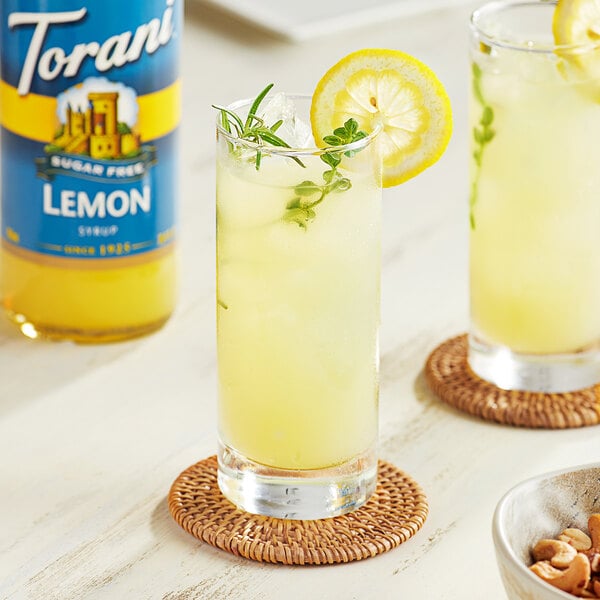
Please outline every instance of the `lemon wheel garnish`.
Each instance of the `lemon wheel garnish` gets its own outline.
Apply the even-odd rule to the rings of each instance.
[[[600,47],[600,0],[558,0],[553,17],[553,31],[555,43],[559,46],[565,46],[558,53],[571,63],[578,66],[592,76],[600,71],[600,50],[589,51]]]
[[[363,49],[350,54],[333,66],[320,80],[313,95],[311,110],[311,124],[314,137],[318,144],[334,129],[341,126],[350,118],[355,118],[361,130],[370,133],[381,126],[379,137],[383,163],[383,186],[388,187],[397,185],[411,178],[436,162],[443,153],[449,141],[452,129],[452,118],[450,102],[446,91],[431,69],[413,57],[400,51],[384,49]]]
[[[598,44],[600,40],[600,3],[596,0],[558,0],[554,13],[553,22],[553,30],[555,41],[558,45],[569,45]]]

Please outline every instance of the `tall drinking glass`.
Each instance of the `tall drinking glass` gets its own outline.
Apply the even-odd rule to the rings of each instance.
[[[472,133],[472,156],[470,260],[471,327],[469,350],[469,365],[478,375],[502,388],[549,392],[566,392],[586,387],[600,381],[600,169],[598,146],[600,138],[600,81],[593,78],[585,67],[588,60],[600,61],[600,46],[555,46],[551,27],[556,2],[540,0],[492,2],[474,13],[471,22],[472,91],[470,103],[470,129]]]
[[[375,489],[377,465],[376,446],[378,431],[378,340],[380,277],[381,166],[374,134],[345,147],[334,148],[341,164],[333,167],[322,159],[328,151],[317,148],[293,149],[262,146],[257,167],[257,145],[234,137],[219,123],[217,132],[217,306],[219,398],[219,486],[226,497],[246,511],[283,518],[316,519],[347,513],[363,504]],[[310,98],[294,97],[299,112],[309,113]],[[250,102],[242,101],[229,107],[239,114],[248,111]]]

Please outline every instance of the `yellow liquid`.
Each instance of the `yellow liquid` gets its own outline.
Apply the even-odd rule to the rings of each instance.
[[[475,226],[470,239],[471,312],[476,332],[489,343],[508,346],[515,352],[536,354],[573,352],[597,344],[600,339],[600,176],[597,147],[600,136],[600,102],[592,100],[585,86],[568,82],[548,57],[522,53],[508,58],[499,52],[497,57],[483,57],[481,87],[486,102],[493,108],[495,137],[485,148],[478,184],[478,193],[474,211]],[[483,113],[480,105],[473,97],[471,108],[471,131]]]
[[[151,332],[162,326],[172,312],[175,301],[176,274],[175,255],[174,251],[148,263],[111,268],[91,269],[65,268],[34,263],[3,249],[0,254],[1,264],[3,305],[9,316],[28,337],[43,336],[58,339],[70,339],[81,342],[104,342],[120,340]]]
[[[326,165],[317,159],[304,170],[291,162],[266,157],[258,173],[251,164],[234,161],[224,148],[218,161],[217,188],[218,233],[218,295],[219,427],[222,442],[253,461],[278,468],[312,469],[338,465],[374,447],[376,442],[378,382],[377,336],[379,315],[380,229],[380,194],[375,173],[347,172],[353,187],[344,193],[331,194],[315,209],[316,217],[306,230],[282,220],[286,205],[294,196],[292,187],[307,179],[319,182]]]

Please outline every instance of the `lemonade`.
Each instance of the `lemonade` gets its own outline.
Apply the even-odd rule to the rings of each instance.
[[[374,450],[377,434],[377,334],[379,321],[380,209],[381,192],[378,169],[363,155],[355,170],[345,173],[352,181],[352,189],[328,196],[315,210],[316,216],[305,228],[283,219],[296,185],[305,180],[318,181],[326,167],[317,156],[303,158],[305,169],[285,157],[265,156],[258,172],[252,162],[240,162],[221,141],[217,165],[217,186],[218,354],[219,360],[220,436],[223,443],[257,463],[285,469],[315,469],[337,465]]]
[[[574,354],[597,347],[600,339],[600,171],[597,164],[597,141],[600,135],[600,103],[588,78],[552,49],[552,19],[554,3],[521,3],[518,34],[511,46],[506,40],[509,34],[496,23],[500,43],[476,37],[473,52],[473,81],[470,105],[470,127],[473,149],[470,246],[471,312],[474,337],[489,347],[504,347],[516,354],[545,356]],[[491,21],[483,12],[481,30],[492,29]],[[535,29],[529,22],[534,10],[536,18]]]
[[[377,484],[378,385],[378,338],[380,287],[381,187],[400,184],[435,162],[444,151],[451,132],[451,110],[446,92],[430,69],[412,57],[396,50],[364,49],[344,57],[321,78],[312,97],[271,94],[271,83],[253,99],[217,108],[217,332],[219,399],[218,485],[223,495],[242,510],[287,519],[321,519],[348,513],[366,503]]]

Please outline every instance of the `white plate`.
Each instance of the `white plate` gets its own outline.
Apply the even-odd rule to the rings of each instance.
[[[299,41],[325,34],[358,27],[439,8],[463,4],[470,0],[196,0],[197,2],[221,8],[249,22],[292,40]]]

